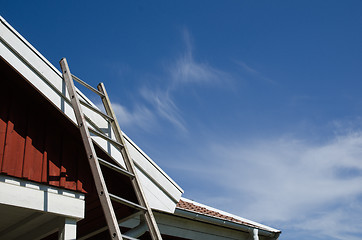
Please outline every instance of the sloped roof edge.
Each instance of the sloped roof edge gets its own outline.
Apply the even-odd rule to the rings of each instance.
[[[15,35],[30,49],[47,65],[58,75],[61,77],[62,77],[62,75],[60,71],[54,66],[39,52],[18,32],[0,15],[0,22],[1,22]],[[4,41],[4,38],[3,40],[0,34],[0,38]]]
[[[176,209],[179,209],[185,211],[192,212],[196,214],[199,214],[226,221],[232,222],[238,224],[247,226],[252,228],[256,228],[262,230],[274,233],[280,233],[281,231],[259,223],[250,220],[215,208],[209,206],[204,204],[199,203],[195,201],[182,197],[177,205]]]
[[[0,30],[0,49],[1,57],[10,64],[26,79],[54,105],[58,108],[71,120],[75,122],[74,112],[69,104],[60,99],[62,95],[68,96],[67,90],[65,91],[61,72],[55,67],[40,53],[0,15],[0,21],[1,25]],[[138,166],[142,168],[143,171],[148,173],[149,180],[157,186],[172,199],[174,207],[178,201],[180,196],[183,192],[182,188],[178,185],[148,156],[132,141],[126,135],[126,141],[142,156],[142,160]],[[79,89],[77,93],[87,102],[93,106],[96,107]],[[150,187],[150,183],[146,183],[146,187]],[[169,201],[170,210],[173,211]],[[150,195],[153,191],[148,191]]]

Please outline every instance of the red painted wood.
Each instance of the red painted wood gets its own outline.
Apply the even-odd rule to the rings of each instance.
[[[78,144],[72,139],[68,139],[70,140],[64,142],[63,145],[62,163],[61,176],[61,183],[62,187],[64,187],[68,189],[76,190],[77,173],[78,148],[83,146]]]
[[[82,191],[80,190],[84,189],[85,185],[81,179],[88,179],[88,182],[92,183],[92,177],[86,175],[91,171],[86,167],[88,167],[87,163],[86,163],[82,161],[77,161],[78,177],[77,176],[76,186],[76,190],[78,191]],[[84,159],[85,161],[85,158],[82,158],[82,152],[78,152],[77,159]],[[87,192],[90,192],[89,188],[88,187]],[[89,183],[88,185],[90,185]]]
[[[60,131],[56,126],[52,124],[48,124],[46,131],[46,135],[45,146],[47,154],[48,170],[48,183],[51,185],[56,186],[60,186],[61,170],[61,154],[63,137],[60,132]]]
[[[7,101],[8,93],[7,95],[6,92],[4,94],[0,94],[0,102],[2,107],[0,109],[0,171],[2,170],[4,150],[5,146],[5,141],[7,126],[8,117],[9,101]],[[2,80],[1,77],[0,80]]]
[[[91,177],[86,157],[80,137],[79,129],[73,124],[58,110],[50,103],[25,80],[2,60],[0,58],[0,78],[4,91],[0,95],[0,174],[4,174],[33,181],[82,192],[87,192],[86,188],[90,189],[90,184],[86,183]]]
[[[14,70],[5,63],[0,56],[0,81],[3,89],[7,89],[0,94],[0,174],[4,174],[62,188],[86,193],[86,206],[85,219],[78,222],[77,226],[78,237],[86,234],[106,225],[105,220],[91,173],[88,161],[83,145],[78,127],[74,124],[50,103]],[[102,167],[110,192],[137,203],[136,197],[129,178]],[[122,218],[131,214],[135,210],[115,202],[114,207],[117,217]],[[97,155],[110,162],[109,156],[103,152],[96,146]]]
[[[27,133],[25,145],[25,152],[23,170],[23,177],[29,179],[34,180],[32,181],[42,182],[42,172],[44,149],[44,143],[45,133],[44,128],[45,122],[43,118],[39,118],[38,116],[41,116],[41,112],[38,111],[38,109],[34,109],[34,111],[32,114],[28,114],[28,120]],[[34,169],[33,166],[40,166]]]
[[[16,177],[22,177],[22,174],[24,155],[26,126],[27,124],[25,111],[26,109],[24,105],[17,101],[14,95],[10,107],[9,121],[8,119],[7,126],[6,137],[4,153],[2,170],[3,172]]]
[[[47,152],[48,151],[44,150],[43,157],[42,165],[41,178],[41,182],[43,183],[47,183],[48,181],[48,165],[47,156]],[[77,189],[80,191],[83,189]]]

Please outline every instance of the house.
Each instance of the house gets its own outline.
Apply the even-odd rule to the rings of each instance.
[[[49,62],[0,16],[0,79],[2,86],[0,99],[0,239],[110,239],[108,230],[75,117],[61,72]],[[181,197],[184,191],[145,153],[125,134],[126,145],[131,156],[146,199],[153,212],[163,239],[177,240],[188,239],[277,239],[281,231]],[[150,239],[149,233],[142,217],[129,206],[115,203],[114,208],[122,233],[128,232],[131,236],[141,239]],[[102,169],[108,188],[118,195],[132,201],[138,201],[129,178],[106,169]],[[97,156],[110,162],[116,162],[121,166],[126,166],[118,149],[100,137],[92,136]],[[103,129],[112,138],[112,132],[107,122],[100,114],[85,107],[83,110],[95,128]],[[96,107],[81,91],[77,90],[78,97],[91,106]]]

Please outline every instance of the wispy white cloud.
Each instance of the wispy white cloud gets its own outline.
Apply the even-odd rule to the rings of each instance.
[[[236,62],[247,72],[251,74],[260,74],[260,73],[251,67],[246,64],[245,62],[240,61]]]
[[[155,124],[156,118],[153,112],[149,109],[143,106],[137,106],[131,111],[124,106],[118,103],[112,103],[112,106],[117,118],[117,119],[121,126],[129,127],[130,126],[136,127],[140,127],[145,130],[148,130],[152,128]]]
[[[155,90],[151,90],[144,88],[140,91],[144,99],[146,99],[153,107],[160,116],[167,120],[179,129],[183,131],[187,131],[182,117],[181,116],[178,108],[172,99],[168,91]]]
[[[141,86],[139,90],[140,97],[136,103],[137,107],[132,111],[125,106],[118,104],[117,110],[120,120],[126,125],[134,125],[143,127],[145,129],[149,126],[150,118],[156,122],[161,119],[166,120],[179,130],[183,132],[187,132],[186,122],[183,117],[182,110],[176,103],[175,98],[176,93],[181,89],[196,84],[201,87],[206,86],[211,86],[215,84],[223,83],[230,81],[231,77],[226,73],[204,62],[194,60],[190,32],[185,28],[182,33],[185,46],[185,50],[177,57],[169,62],[157,77],[160,81],[153,81],[152,87]]]
[[[210,151],[203,156],[210,162],[200,162],[199,166],[195,161],[189,171],[190,175],[194,174],[194,169],[198,169],[198,177],[222,190],[230,200],[227,206],[233,206],[232,212],[278,227],[286,223],[296,229],[307,232],[317,232],[332,239],[357,239],[355,234],[362,234],[360,226],[362,213],[362,132],[356,132],[339,135],[326,142],[317,144],[304,140],[288,137],[281,137],[272,139],[255,141],[249,144],[241,143],[237,141],[227,140],[210,143],[204,146],[197,146]],[[208,199],[208,203],[222,209],[225,208],[225,202],[218,202],[218,191],[199,193],[204,195],[199,198]],[[187,171],[188,164],[183,164]]]
[[[258,71],[250,66],[244,62],[242,61],[236,61],[236,64],[240,66],[242,69],[244,71],[251,76],[255,77],[256,78],[267,82],[272,84],[276,84],[276,81],[273,80],[268,77],[267,77],[259,71]]]
[[[177,84],[195,83],[204,84],[220,83],[230,79],[230,77],[226,73],[211,66],[206,63],[198,63],[193,59],[191,54],[187,53],[179,58],[174,66],[171,67],[170,72],[171,79]]]
[[[182,115],[182,111],[175,102],[174,95],[179,89],[193,84],[197,84],[202,86],[207,85],[209,86],[215,84],[228,81],[230,80],[230,76],[226,73],[203,62],[198,62],[194,59],[193,54],[190,34],[187,29],[183,29],[183,36],[186,49],[183,54],[182,54],[168,65],[166,66],[163,84],[163,86],[157,86],[153,88],[142,88],[140,91],[141,95],[151,104],[159,115],[159,116],[173,124],[178,129],[184,132],[188,131],[185,122],[185,121]]]
[[[336,239],[361,240],[361,223],[362,221],[361,212],[362,214],[361,203],[359,207],[353,206],[354,207],[349,206],[334,208],[329,208],[328,210],[315,214],[311,217],[300,222],[294,225],[294,227],[299,229],[308,233],[312,232],[316,235],[322,236],[326,236],[330,239]]]
[[[183,31],[183,36],[186,48],[184,53],[172,64],[168,67],[171,79],[174,84],[188,84],[192,83],[205,84],[212,84],[225,82],[230,80],[230,75],[222,70],[215,68],[204,62],[199,62],[194,59],[193,55],[190,32],[185,28]]]

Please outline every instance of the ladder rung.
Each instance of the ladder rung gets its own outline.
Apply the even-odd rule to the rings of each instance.
[[[148,210],[144,207],[138,204],[134,203],[130,201],[117,196],[110,193],[109,194],[109,195],[111,199],[120,203],[139,210],[147,211]]]
[[[84,101],[80,99],[79,98],[80,103],[84,106],[93,111],[99,114],[107,120],[112,121],[114,121],[114,119],[101,111],[94,107],[90,105]]]
[[[137,238],[135,238],[122,234],[122,238],[130,240],[140,240]]]
[[[69,67],[65,58],[63,58],[60,62],[64,80],[70,96],[76,120],[79,127],[85,151],[89,157],[89,165],[93,176],[95,188],[99,192],[107,193],[107,188],[104,179],[100,170],[99,164],[96,160],[96,152],[93,146],[93,142],[89,135],[88,128],[78,97],[74,84],[73,79],[70,72]],[[110,234],[120,240],[122,237],[113,207],[108,197],[99,197],[100,203],[102,207],[103,211],[109,230]]]
[[[162,238],[153,215],[152,211],[149,207],[134,169],[133,163],[126,148],[124,140],[115,115],[113,111],[107,94],[102,83],[98,86],[98,90],[94,88],[77,77],[71,74],[66,60],[64,57],[60,62],[64,80],[69,94],[71,97],[70,101],[73,108],[74,112],[87,155],[90,156],[89,163],[93,177],[95,186],[98,192],[107,194],[107,197],[99,197],[107,224],[109,231],[113,238],[121,239],[138,240],[138,239],[126,235],[122,236],[114,209],[110,200],[135,209],[145,217],[149,229],[150,235],[153,240],[158,240]],[[131,181],[137,197],[137,203],[130,201],[118,196],[108,193],[107,187],[100,166],[100,164],[128,176],[134,177]],[[117,166],[102,159],[97,159],[94,145],[96,141],[90,137],[90,133],[107,141],[107,143],[111,144],[120,151],[125,162],[127,170],[120,165]],[[76,92],[74,81],[76,81],[82,85],[100,96],[105,107],[106,113],[105,114],[88,102],[86,98],[80,101],[81,94]],[[107,120],[113,131],[110,131],[108,135],[96,124],[83,113],[81,104],[96,113],[97,113]],[[115,133],[115,139],[112,139],[112,133]],[[117,161],[112,162],[117,164]],[[132,171],[129,174],[128,170]]]
[[[99,91],[88,84],[77,77],[75,75],[71,74],[72,78],[76,81],[81,84],[85,87],[99,95],[99,96],[104,97],[104,94]]]
[[[101,165],[105,166],[118,172],[127,176],[131,177],[135,177],[134,174],[131,173],[119,167],[104,160],[98,157],[98,159]]]
[[[104,139],[105,140],[110,142],[123,148],[124,146],[120,143],[110,138],[104,134],[94,130],[91,128],[89,128],[89,132],[90,132]]]

